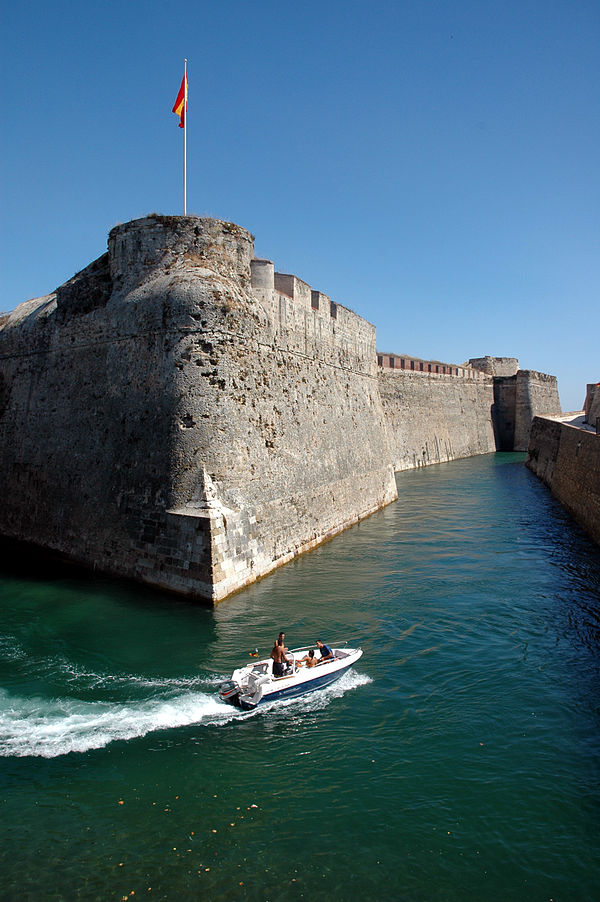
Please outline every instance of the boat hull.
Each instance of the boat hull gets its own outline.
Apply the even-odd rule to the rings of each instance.
[[[300,696],[326,687],[336,681],[348,671],[353,666],[350,664],[345,667],[328,674],[320,675],[312,680],[294,684],[281,688],[271,685],[268,689],[263,692],[263,696],[257,704],[252,704],[246,701],[242,698],[239,699],[239,707],[245,710],[252,710],[261,705],[274,700],[288,699]]]
[[[300,659],[300,654],[308,649],[297,649],[292,654],[292,663],[289,672],[280,677],[273,676],[273,661],[268,659],[250,664],[233,672],[231,679],[221,684],[219,693],[222,700],[246,711],[253,710],[257,707],[271,701],[294,698],[325,688],[342,677],[362,656],[362,649],[334,649],[334,660],[317,663],[313,668],[299,666],[306,657]]]

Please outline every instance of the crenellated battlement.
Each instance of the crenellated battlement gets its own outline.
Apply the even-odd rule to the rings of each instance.
[[[328,360],[335,366],[375,377],[376,373],[376,327],[348,308],[334,301],[327,295],[314,289],[297,275],[276,272],[270,260],[253,259],[251,265],[253,292],[266,311],[272,324],[273,341],[284,350],[318,359]]]
[[[515,376],[520,367],[517,358],[483,357],[470,359],[467,363],[457,364],[376,350],[376,328],[363,318],[311,286],[296,275],[277,272],[271,260],[255,258],[251,262],[251,284],[255,295],[260,301],[274,325],[274,333],[287,349],[316,356],[339,357],[338,365],[370,373],[403,371],[430,376],[451,376],[478,382],[491,382],[493,377]]]
[[[427,360],[406,355],[391,354],[387,353],[377,353],[378,367],[385,372],[392,372],[405,371],[417,374],[433,376],[442,376],[446,375],[460,377],[473,381],[489,381],[489,375],[467,364],[460,365],[445,363],[438,360]]]

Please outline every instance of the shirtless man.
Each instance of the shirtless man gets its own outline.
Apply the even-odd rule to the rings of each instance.
[[[278,638],[275,642],[272,650],[270,656],[273,660],[273,675],[276,677],[280,677],[284,675],[285,667],[290,665],[291,662],[288,659],[285,654],[285,647],[282,639]]]

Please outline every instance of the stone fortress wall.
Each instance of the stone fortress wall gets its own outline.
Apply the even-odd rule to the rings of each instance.
[[[253,294],[266,310],[271,326],[273,339],[278,345],[293,354],[302,355],[306,358],[327,360],[341,370],[354,370],[374,378],[376,374],[376,330],[374,326],[347,308],[334,302],[321,292],[312,290],[308,284],[294,275],[282,274],[274,271],[274,265],[271,261],[254,259],[251,264]]]
[[[532,425],[526,464],[548,487],[557,499],[596,543],[600,545],[600,435],[557,418],[536,416]]]
[[[20,305],[0,327],[0,472],[7,502],[0,508],[0,534],[47,547],[105,571],[215,602],[395,499],[394,470],[496,450],[501,418],[506,436],[518,434],[518,368],[508,376],[490,374],[470,364],[445,372],[378,366],[375,327],[293,275],[276,273],[270,261],[253,259],[253,236],[238,226],[216,220],[154,215],[113,228],[106,253],[51,295]],[[556,380],[547,376],[546,392],[536,395],[537,374],[524,374],[523,410],[557,412]],[[501,416],[495,392],[498,380],[508,379],[515,388],[505,389]]]
[[[526,451],[532,419],[538,413],[558,414],[561,410],[556,377],[533,371],[521,370],[517,358],[472,358],[465,364],[457,365],[380,353],[377,358],[384,361],[379,370],[380,389],[388,423],[393,435],[394,466],[397,471],[499,450]]]
[[[600,383],[591,383],[586,386],[586,395],[584,403],[584,412],[586,422],[591,426],[595,427],[597,432],[600,432]]]
[[[394,469],[398,471],[495,451],[496,447],[493,418],[493,386],[491,378],[481,379],[433,374],[425,376],[408,371],[382,370],[379,377],[379,386],[388,426],[392,434],[392,441]]]
[[[314,311],[283,295],[255,296],[251,285],[252,235],[233,224],[194,218],[152,216],[112,229],[107,253],[51,295],[19,306],[0,330],[1,381],[0,386],[0,470],[7,500],[0,508],[0,533],[59,551],[102,570],[216,601],[395,499],[396,491],[387,431],[376,379],[374,328],[342,308]]]
[[[428,465],[497,450],[526,450],[530,424],[535,412],[560,412],[560,406],[555,376],[520,370],[517,358],[474,357],[465,364],[459,365],[376,351],[376,330],[373,325],[294,275],[275,272],[273,261],[254,259],[252,263],[252,284],[255,295],[266,309],[280,345],[297,354],[329,358],[339,370],[353,366],[372,375],[376,372],[392,449],[392,458],[395,471]]]
[[[447,375],[460,376],[467,379],[484,381],[485,377],[485,371],[475,367],[472,363],[459,365],[445,363],[435,360],[426,360],[419,358],[386,353],[378,353],[377,358],[379,367],[385,370],[406,370],[418,375]]]
[[[570,514],[588,533],[596,543],[600,545],[600,383],[591,383],[586,386],[586,396],[582,415],[572,413],[561,416],[536,416],[532,423],[526,463],[529,469],[541,479]]]

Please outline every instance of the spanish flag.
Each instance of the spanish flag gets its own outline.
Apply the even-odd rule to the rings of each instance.
[[[187,72],[183,77],[179,91],[172,112],[180,117],[179,127],[184,128],[185,126],[185,118],[187,109],[188,87]]]

